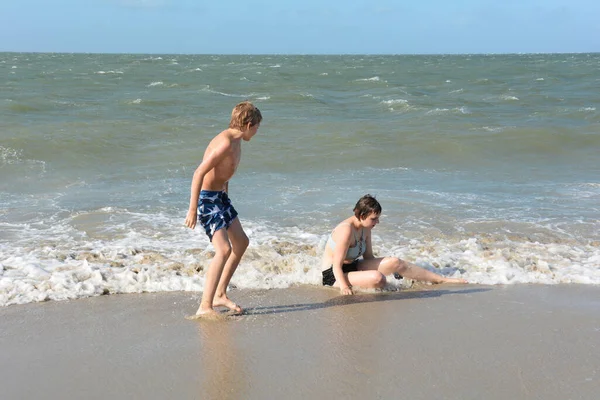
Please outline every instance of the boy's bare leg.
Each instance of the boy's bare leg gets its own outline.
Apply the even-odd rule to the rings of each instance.
[[[213,302],[219,281],[223,272],[224,267],[231,253],[231,248],[226,229],[220,229],[213,235],[212,242],[215,251],[215,255],[211,261],[205,277],[204,289],[200,306],[195,315],[217,314],[213,307]]]
[[[244,231],[238,218],[236,218],[229,227],[227,231],[232,250],[226,262],[221,275],[212,304],[213,307],[222,306],[229,308],[232,311],[236,313],[241,313],[243,310],[236,304],[227,297],[226,291],[230,281],[239,264],[243,255],[249,244],[249,240]]]

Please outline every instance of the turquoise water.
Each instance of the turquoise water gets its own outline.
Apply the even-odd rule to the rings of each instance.
[[[251,239],[251,249],[232,281],[238,288],[281,287],[302,283],[319,284],[319,253],[328,230],[350,213],[356,200],[366,192],[376,195],[384,207],[382,222],[376,229],[375,249],[381,254],[404,257],[421,265],[483,283],[600,283],[600,163],[597,155],[600,148],[600,54],[415,56],[261,56],[121,55],[0,53],[0,304],[78,297],[103,293],[166,290],[201,290],[204,268],[210,258],[210,246],[203,233],[183,228],[191,177],[209,140],[227,126],[232,107],[241,100],[252,100],[262,111],[264,120],[257,136],[244,146],[240,170],[230,184],[231,196]]]

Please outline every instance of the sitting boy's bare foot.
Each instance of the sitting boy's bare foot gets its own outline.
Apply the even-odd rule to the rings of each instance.
[[[216,307],[225,307],[229,308],[231,314],[242,314],[244,310],[226,296],[219,297],[215,297],[213,301],[213,308]]]
[[[214,320],[212,321],[222,320],[225,318],[223,315],[212,309],[206,310],[201,310],[199,309],[195,315],[188,316],[184,317],[189,320],[196,320],[200,319],[207,320]]]

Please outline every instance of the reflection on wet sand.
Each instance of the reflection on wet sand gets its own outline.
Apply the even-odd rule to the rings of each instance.
[[[202,393],[198,393],[198,398],[207,399],[242,399],[248,391],[248,381],[249,375],[248,370],[253,362],[246,359],[245,354],[238,346],[239,342],[232,337],[234,327],[231,321],[224,320],[218,321],[205,320],[198,323],[198,329],[201,342],[201,360],[202,370],[200,380]]]

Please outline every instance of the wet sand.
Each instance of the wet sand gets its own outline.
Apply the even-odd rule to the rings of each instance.
[[[70,301],[40,303],[0,308],[0,385],[3,399],[267,399],[333,399],[596,399],[600,390],[600,287],[580,285],[540,286],[527,285],[507,286],[452,285],[428,287],[412,290],[341,297],[332,289],[308,287],[263,291],[231,291],[231,297],[246,308],[247,314],[222,321],[188,321],[184,317],[196,311],[201,293],[175,293],[116,295]]]

